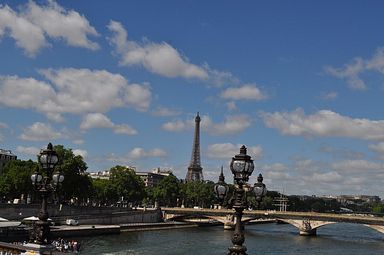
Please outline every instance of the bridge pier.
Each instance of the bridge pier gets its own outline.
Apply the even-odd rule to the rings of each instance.
[[[317,234],[317,229],[303,230],[299,229],[301,230],[299,232],[301,236],[316,236]]]
[[[228,216],[227,214],[224,222],[224,230],[234,230],[235,226],[235,222],[233,214],[229,214]]]
[[[316,228],[313,228],[309,219],[304,219],[301,224],[299,228],[299,231],[300,235],[305,236],[316,236],[317,233]]]

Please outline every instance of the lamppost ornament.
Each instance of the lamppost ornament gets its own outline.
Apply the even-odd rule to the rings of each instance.
[[[31,175],[31,180],[35,190],[41,194],[42,201],[41,208],[38,214],[39,219],[35,224],[34,234],[31,237],[30,241],[42,245],[46,245],[51,243],[50,236],[50,231],[48,219],[49,215],[47,209],[47,200],[54,190],[55,191],[59,184],[64,181],[64,177],[62,173],[58,172],[54,173],[55,167],[58,163],[59,159],[58,156],[51,143],[49,143],[46,149],[42,150],[38,156],[38,161],[40,165],[41,169],[37,168],[35,173]]]
[[[256,197],[256,200],[259,204],[262,200],[264,196],[265,197],[267,193],[267,189],[265,184],[263,182],[262,184],[263,178],[263,177],[261,173],[260,173],[257,179],[257,183],[254,184],[254,186],[253,191]]]
[[[228,193],[229,189],[228,185],[225,182],[225,178],[223,172],[223,167],[221,167],[221,172],[219,177],[219,181],[214,186],[214,191],[215,195],[219,201],[221,206],[222,205],[223,205],[224,200]]]
[[[235,228],[232,240],[233,245],[228,248],[229,252],[228,255],[246,255],[247,248],[243,245],[245,240],[242,223],[241,218],[242,220],[243,211],[246,207],[245,191],[243,187],[247,182],[254,169],[254,165],[253,161],[249,155],[247,155],[247,148],[243,145],[240,149],[240,153],[234,156],[230,164],[230,168],[234,176],[234,180],[236,185],[233,204],[233,208],[235,209],[234,217],[235,215]],[[252,189],[256,196],[257,201],[260,202],[267,192],[264,184],[262,183],[263,179],[260,173],[257,182]]]

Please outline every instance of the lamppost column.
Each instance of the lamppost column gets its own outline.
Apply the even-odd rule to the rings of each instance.
[[[37,228],[36,243],[41,244],[48,244],[51,242],[50,239],[50,229],[48,220],[49,216],[49,214],[47,208],[47,203],[48,197],[50,193],[47,190],[43,189],[45,190],[41,190],[42,196],[42,203],[41,208],[38,215],[39,220],[36,222]]]
[[[239,187],[236,188],[235,193],[235,200],[233,208],[235,209],[234,217],[235,219],[235,228],[232,240],[233,245],[232,246],[228,248],[229,252],[228,255],[247,255],[246,250],[247,250],[245,246],[243,246],[245,239],[243,231],[242,220],[243,211],[245,207],[243,203],[245,190],[244,192],[244,190],[241,183],[240,182]]]

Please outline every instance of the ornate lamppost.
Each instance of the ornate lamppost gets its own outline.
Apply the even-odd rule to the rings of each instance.
[[[225,178],[223,172],[223,167],[221,167],[221,172],[219,177],[219,181],[214,185],[214,192],[216,197],[219,201],[220,206],[222,206],[225,198],[227,196],[229,189],[228,185],[225,182]]]
[[[241,218],[242,220],[243,211],[246,207],[246,201],[245,191],[243,186],[248,180],[254,169],[254,165],[253,161],[249,155],[247,155],[247,148],[243,145],[240,149],[240,153],[234,156],[230,164],[230,168],[234,176],[234,180],[236,185],[234,195],[233,207],[235,210],[234,217],[235,215],[235,228],[232,240],[233,245],[228,248],[229,252],[228,255],[246,255],[246,248],[243,244],[245,240]],[[266,192],[265,184],[261,183],[263,179],[260,173],[258,181],[253,188],[258,202],[261,201]]]
[[[261,173],[260,173],[257,179],[257,183],[254,184],[253,191],[256,197],[257,205],[258,206],[259,206],[263,198],[264,197],[265,197],[267,193],[267,189],[265,184],[263,182],[263,177]]]
[[[49,215],[47,209],[47,205],[49,196],[55,191],[59,184],[63,182],[64,178],[63,174],[60,172],[54,172],[54,169],[58,162],[59,161],[58,156],[51,143],[48,143],[47,149],[41,150],[40,155],[38,155],[38,160],[41,167],[41,170],[38,168],[36,172],[31,176],[31,180],[34,187],[37,192],[41,194],[42,201],[41,208],[38,214],[39,220],[35,223],[34,228],[34,233],[32,234],[33,242],[42,245],[47,245],[51,243],[50,236],[50,229],[48,219]]]

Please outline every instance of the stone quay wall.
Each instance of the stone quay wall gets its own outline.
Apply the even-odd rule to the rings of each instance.
[[[48,207],[49,217],[56,223],[65,224],[66,219],[74,219],[79,221],[79,224],[113,224],[136,223],[150,223],[162,221],[162,215],[160,210],[134,210],[130,208],[122,207],[91,207],[79,206],[57,205],[50,205]],[[40,205],[36,204],[0,204],[0,216],[9,220],[13,220],[20,221],[24,218],[37,215],[40,209]]]

